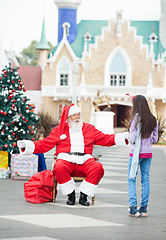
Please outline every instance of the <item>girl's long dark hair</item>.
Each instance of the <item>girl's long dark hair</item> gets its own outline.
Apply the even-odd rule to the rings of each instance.
[[[136,95],[133,100],[133,106],[132,117],[134,117],[137,113],[138,115],[138,117],[141,124],[141,138],[146,138],[150,137],[150,136],[157,124],[156,119],[151,112],[147,101],[145,97],[142,95]]]

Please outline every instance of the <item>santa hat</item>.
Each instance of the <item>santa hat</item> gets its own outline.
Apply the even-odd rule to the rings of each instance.
[[[72,114],[79,113],[81,112],[78,106],[76,105],[71,105],[71,106],[68,113],[68,117],[72,115]]]
[[[65,139],[66,137],[66,135],[62,133],[64,132],[64,128],[67,118],[68,117],[72,115],[72,114],[79,113],[80,111],[79,107],[73,104],[69,105],[71,106],[64,106],[63,111],[61,118],[60,125],[61,133],[62,135],[60,137],[61,139]]]

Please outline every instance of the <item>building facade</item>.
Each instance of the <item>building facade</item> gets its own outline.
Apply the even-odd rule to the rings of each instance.
[[[58,8],[58,44],[51,53],[47,57],[48,45],[46,46],[45,29],[42,29],[42,34],[40,43],[38,47],[39,55],[39,61],[42,71],[41,80],[40,111],[45,112],[49,112],[56,120],[60,119],[63,107],[73,102],[78,104],[82,112],[84,122],[91,122],[92,114],[95,110],[93,102],[96,97],[98,92],[101,92],[101,96],[106,95],[108,101],[104,103],[99,103],[100,110],[114,111],[114,127],[124,127],[123,122],[126,118],[131,104],[130,96],[141,94],[145,96],[149,101],[153,112],[157,117],[166,118],[166,39],[165,35],[166,31],[166,1],[161,0],[161,19],[154,21],[128,21],[123,19],[123,14],[121,10],[117,10],[115,19],[107,20],[83,20],[77,24],[77,10],[81,3],[81,0],[53,0]],[[112,106],[109,110],[107,106],[107,102]]]

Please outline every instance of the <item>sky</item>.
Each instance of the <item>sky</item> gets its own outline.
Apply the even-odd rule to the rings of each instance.
[[[54,47],[57,42],[58,14],[58,10],[53,0],[0,0],[0,7],[1,11],[0,16],[0,47],[4,50],[8,50],[13,49],[16,53],[20,53],[23,49],[28,47],[32,40],[40,41],[43,20],[43,16],[45,16],[45,23],[46,35],[47,41],[51,42]],[[123,11],[123,19],[136,20],[160,20],[160,0],[82,0],[82,3],[78,9],[77,15],[77,19],[78,23],[82,20],[87,20],[85,19],[94,20],[102,20],[115,19],[115,11],[120,7]]]

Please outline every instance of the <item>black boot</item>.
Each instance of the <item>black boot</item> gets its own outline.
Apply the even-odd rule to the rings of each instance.
[[[75,191],[73,191],[73,192],[67,195],[68,196],[67,205],[75,205]]]
[[[80,193],[79,203],[84,206],[89,206],[90,205],[88,200],[87,199],[87,195],[81,192]]]

